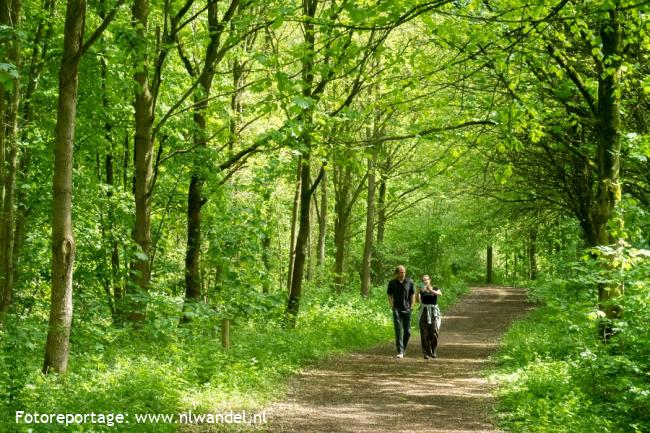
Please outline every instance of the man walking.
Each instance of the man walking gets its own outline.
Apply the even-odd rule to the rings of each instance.
[[[397,353],[397,358],[403,358],[410,336],[410,331],[411,309],[415,302],[415,293],[412,279],[406,278],[406,270],[404,266],[400,265],[395,270],[395,278],[389,282],[387,292],[388,300],[392,310],[395,333]]]

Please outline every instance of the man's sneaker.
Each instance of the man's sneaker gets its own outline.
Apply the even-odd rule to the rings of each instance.
[[[401,359],[402,358],[404,357],[403,353],[398,353],[396,357]]]

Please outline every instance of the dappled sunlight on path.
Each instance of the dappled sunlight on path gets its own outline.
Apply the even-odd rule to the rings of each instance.
[[[419,348],[419,335],[413,335],[404,359],[394,359],[394,344],[388,344],[363,353],[350,354],[330,360],[304,372],[292,381],[287,401],[273,405],[267,411],[269,423],[262,429],[271,432],[347,432],[351,433],[368,432],[477,433],[498,431],[489,423],[489,407],[493,402],[489,386],[479,371],[488,364],[488,356],[498,348],[498,339],[511,321],[532,307],[526,303],[526,293],[520,289],[497,287],[478,287],[444,315],[437,360],[423,360]]]

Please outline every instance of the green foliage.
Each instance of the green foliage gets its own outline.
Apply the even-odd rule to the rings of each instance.
[[[618,299],[624,314],[610,323],[615,333],[605,345],[599,336],[603,314],[596,308],[597,300],[594,282],[612,281],[602,266],[591,269],[583,264],[579,266],[579,272],[573,281],[550,280],[539,284],[530,292],[534,299],[544,304],[522,321],[515,323],[503,338],[503,348],[497,356],[499,366],[494,377],[500,385],[500,421],[504,427],[513,432],[601,432],[606,433],[641,432],[650,430],[650,364],[650,333],[647,324],[650,319],[650,302],[647,279],[650,263],[642,251],[626,248],[618,252],[619,258],[628,257],[628,265],[614,272],[625,281],[625,296]]]
[[[17,211],[23,224],[12,310],[0,332],[0,403],[8,409],[58,412],[119,411],[156,413],[255,405],[272,397],[289,373],[333,353],[390,339],[384,285],[396,264],[405,264],[414,281],[428,273],[443,290],[443,308],[465,291],[465,282],[484,282],[487,246],[494,246],[494,282],[527,282],[536,270],[547,278],[531,295],[545,306],[512,328],[500,359],[510,381],[503,395],[504,406],[515,415],[503,421],[521,431],[648,431],[648,268],[644,251],[620,245],[582,252],[585,210],[594,200],[596,125],[577,83],[555,58],[561,55],[583,80],[586,91],[598,95],[598,62],[605,62],[599,26],[613,2],[542,2],[461,0],[440,5],[427,1],[319,2],[314,18],[306,21],[298,1],[241,1],[231,22],[218,24],[219,47],[210,94],[196,88],[209,38],[208,9],[187,9],[182,17],[183,2],[150,1],[148,29],[134,29],[126,4],[81,61],[74,162],[74,229],[77,246],[74,274],[74,315],[69,374],[45,378],[39,373],[49,310],[53,141],[65,3],[25,0],[20,28],[0,27],[0,91],[21,90]],[[648,248],[650,219],[648,205],[648,46],[647,17],[632,4],[621,4],[625,46],[620,90],[624,117],[622,168],[625,196],[615,220],[626,222],[614,232],[638,248]],[[350,169],[344,181],[328,175],[329,201],[325,264],[315,270],[316,215],[312,216],[309,258],[313,278],[305,281],[297,329],[282,328],[297,156],[311,153],[312,181],[321,164]],[[154,153],[155,181],[151,182],[152,254],[147,258],[134,242],[133,96],[140,91],[132,75],[146,67],[156,89]],[[374,222],[384,224],[385,238],[375,246],[372,297],[361,300],[357,295],[365,226],[366,161],[377,154],[377,179],[386,188]],[[184,304],[188,181],[193,173],[203,177],[201,271],[201,302]],[[138,294],[147,305],[146,321],[137,330],[122,323],[117,293],[132,284],[133,258],[152,259],[150,291]],[[333,295],[334,190],[350,186],[342,277],[347,287]],[[611,323],[616,336],[605,348],[594,337],[603,323],[594,288],[603,282],[624,287],[623,316]],[[223,318],[233,320],[231,350],[221,349],[218,337]],[[96,29],[103,19],[96,3],[87,10],[87,30]],[[0,431],[29,430],[2,411]],[[196,106],[206,96],[205,131],[196,126]],[[19,38],[22,62],[8,60],[11,39]],[[122,426],[102,429],[84,426],[79,431],[132,431]],[[307,23],[314,23],[313,49],[305,39]],[[476,119],[486,123],[478,127],[454,127]],[[227,8],[219,5],[216,20],[224,20]],[[197,133],[208,138],[205,146],[196,146]],[[234,82],[235,64],[241,68],[239,82]],[[166,431],[160,424],[141,431]],[[168,33],[173,26],[181,30],[172,39]]]
[[[33,342],[44,340],[41,323],[23,322],[2,331],[0,391],[2,400],[8,403],[0,418],[0,431],[8,433],[62,431],[57,424],[29,425],[15,423],[15,411],[22,410],[31,413],[62,413],[129,414],[130,425],[100,425],[83,424],[74,427],[74,431],[103,432],[175,432],[179,426],[151,422],[133,427],[135,414],[176,414],[191,410],[196,414],[241,408],[254,409],[277,396],[287,376],[316,361],[343,351],[371,346],[390,339],[392,331],[383,290],[377,289],[369,299],[361,299],[355,294],[332,295],[331,291],[315,289],[307,297],[296,329],[282,328],[283,307],[287,298],[278,303],[271,294],[265,302],[262,296],[248,304],[255,308],[249,311],[240,310],[231,330],[232,347],[227,350],[220,346],[218,323],[209,311],[195,310],[194,321],[178,328],[180,303],[167,301],[168,297],[152,295],[152,306],[147,323],[143,329],[118,328],[91,319],[96,313],[77,323],[72,337],[73,347],[68,374],[44,376],[40,373],[40,345]]]

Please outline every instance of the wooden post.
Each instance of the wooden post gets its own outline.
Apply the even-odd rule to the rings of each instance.
[[[230,320],[226,318],[224,318],[223,320],[222,318],[221,329],[221,343],[223,348],[228,349],[230,348]]]
[[[487,284],[492,284],[493,282],[493,246],[490,244],[487,249]]]

